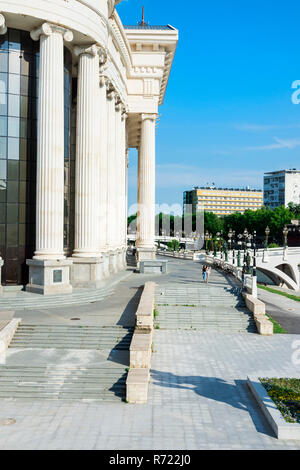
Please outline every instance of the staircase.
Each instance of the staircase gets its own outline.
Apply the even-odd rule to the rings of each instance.
[[[240,288],[234,288],[218,286],[212,286],[199,283],[198,287],[188,287],[181,284],[169,286],[160,285],[157,289],[156,294],[156,308],[158,315],[155,320],[155,324],[156,328],[165,329],[194,329],[202,331],[212,331],[226,333],[242,332],[257,333],[255,322],[252,315],[246,308],[241,292]]]
[[[114,290],[112,286],[108,287],[104,287],[99,289],[79,289],[75,290],[70,294],[57,294],[54,296],[44,296],[22,291],[15,293],[14,295],[5,293],[0,299],[0,310],[8,310],[41,309],[67,306],[75,304],[78,305],[88,303],[98,302],[103,300],[112,294]]]
[[[129,328],[116,326],[108,327],[80,326],[56,325],[35,325],[21,324],[18,328],[9,346],[13,348],[64,349],[76,349],[99,350],[111,349],[120,350],[129,350],[130,343],[133,333],[133,328]]]
[[[127,373],[124,366],[114,367],[109,364],[102,367],[72,367],[36,366],[33,367],[21,365],[17,366],[0,366],[0,398],[39,399],[50,399],[79,400],[116,401],[125,400],[125,395],[126,379]]]
[[[117,326],[73,326],[62,324],[50,325],[38,324],[40,325],[20,324],[9,346],[6,365],[0,365],[0,398],[41,399],[61,400],[115,401],[125,400],[128,356],[129,348],[134,328]]]

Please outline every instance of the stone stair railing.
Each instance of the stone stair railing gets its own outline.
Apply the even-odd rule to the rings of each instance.
[[[155,283],[150,281],[145,283],[144,289],[142,294],[136,314],[136,327],[132,339],[130,347],[130,368],[126,383],[126,400],[128,403],[141,404],[147,403],[148,393],[148,387],[150,379],[151,356],[154,319]]]

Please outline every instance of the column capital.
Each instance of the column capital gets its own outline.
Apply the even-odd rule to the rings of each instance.
[[[107,51],[103,48],[97,44],[92,44],[94,45],[86,46],[80,46],[78,45],[74,47],[74,53],[77,57],[83,54],[91,55],[93,57],[99,56],[99,63],[102,65],[106,62],[107,58]]]
[[[60,33],[63,37],[63,39],[67,42],[71,42],[73,39],[73,32],[70,30],[51,23],[45,22],[38,28],[31,31],[30,34],[31,38],[36,41],[39,40],[41,35],[49,36],[54,33]]]
[[[150,120],[155,121],[157,119],[158,115],[156,114],[148,114],[144,113],[140,115],[142,116],[141,117],[142,121],[146,120]]]
[[[5,24],[5,20],[6,22],[4,15],[0,13],[0,35],[2,35],[6,34],[7,30],[7,28]]]

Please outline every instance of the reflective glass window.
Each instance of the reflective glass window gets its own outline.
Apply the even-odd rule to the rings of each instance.
[[[7,167],[7,161],[5,160],[0,160],[0,179],[6,179],[7,173],[6,175]]]
[[[19,158],[19,139],[17,138],[10,138],[9,136],[8,141],[8,158],[11,159],[18,160]]]
[[[17,247],[18,245],[18,224],[8,224],[7,227],[7,246],[10,247]]]
[[[7,102],[8,104],[7,94],[5,94],[0,92],[0,115],[7,115]],[[1,87],[1,81],[0,83],[0,89]]]
[[[18,180],[19,176],[19,162],[16,160],[7,160],[7,178],[10,179],[14,180]]]
[[[21,50],[21,31],[19,30],[13,29],[9,29],[8,34],[9,43],[8,43],[10,51],[11,50],[17,50],[17,51]]]
[[[16,51],[10,51],[9,54],[9,73],[21,74],[20,73],[20,67],[21,63],[20,58],[20,53]]]
[[[20,95],[13,95],[9,94],[8,97],[8,115],[11,116],[19,117],[20,115]]]
[[[7,158],[7,138],[5,137],[0,137],[0,158],[2,159]]]
[[[8,53],[3,51],[0,51],[0,72],[8,72]]]
[[[19,118],[13,117],[8,117],[8,136],[11,137],[19,137],[20,135],[20,122]]]
[[[11,180],[13,181],[7,181],[7,202],[18,202],[18,181],[17,181]]]
[[[7,117],[5,116],[0,116],[0,136],[7,136]]]
[[[20,94],[20,87],[21,79],[20,75],[14,74],[9,74],[8,79],[8,90],[10,94]]]
[[[7,204],[7,222],[8,224],[13,223],[15,224],[18,223],[18,204]]]
[[[0,75],[0,92],[1,94],[9,92],[8,91],[8,74],[3,72],[1,72]]]

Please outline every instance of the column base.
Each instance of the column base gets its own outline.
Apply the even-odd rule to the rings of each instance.
[[[110,253],[108,252],[102,252],[101,255],[103,259],[103,279],[105,279],[109,278],[110,274]]]
[[[167,274],[168,270],[167,268],[168,264],[168,260],[143,260],[145,261],[140,261],[140,267],[139,265],[140,273],[141,274]]]
[[[109,253],[109,270],[110,274],[114,274],[118,272],[118,265],[117,261],[118,255],[117,250],[111,250]]]
[[[82,258],[78,258],[74,257],[70,258],[72,260],[71,275],[71,283],[73,287],[90,288],[98,288],[102,287],[104,275],[103,270],[103,260],[102,256],[100,257]]]
[[[68,259],[60,260],[40,260],[30,259],[25,261],[29,268],[29,283],[26,287],[26,291],[43,295],[67,294],[72,293],[72,287],[70,283],[70,268],[72,264],[72,261]]]
[[[137,247],[137,249],[138,263],[142,261],[156,260],[156,251],[155,247],[151,248],[141,247]]]
[[[3,262],[2,258],[0,258],[0,296],[3,292],[3,286],[1,284],[1,271],[3,264],[4,266],[4,260]]]
[[[121,248],[117,250],[117,266],[119,271],[125,270],[127,266],[126,259],[126,250],[123,249],[125,248]]]

